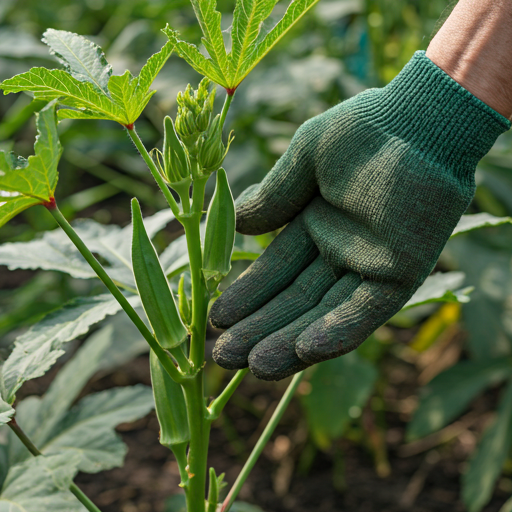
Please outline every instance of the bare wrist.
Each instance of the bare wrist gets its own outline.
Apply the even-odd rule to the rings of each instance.
[[[512,0],[461,0],[429,45],[426,54],[434,63],[470,92],[502,115],[510,119],[512,115]]]

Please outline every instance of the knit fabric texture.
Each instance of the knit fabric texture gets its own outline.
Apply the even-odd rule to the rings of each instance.
[[[308,121],[300,127],[286,152],[262,182],[247,189],[237,200],[237,231],[255,236],[286,226],[265,251],[223,294],[213,305],[210,317],[213,325],[227,330],[217,341],[213,354],[217,364],[229,369],[249,367],[257,377],[268,380],[279,380],[318,362],[342,355],[354,349],[376,329],[398,312],[432,271],[444,246],[475,193],[474,173],[477,163],[490,149],[499,135],[510,128],[510,122],[467,91],[427,58],[424,52],[417,52],[396,78],[384,88],[367,90]]]

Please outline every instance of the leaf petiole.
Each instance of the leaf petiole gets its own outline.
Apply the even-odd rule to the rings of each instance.
[[[180,209],[169,188],[161,175],[143,143],[136,131],[135,127],[133,124],[125,126],[126,130],[149,169],[168,203],[170,208],[177,219],[180,220]]]

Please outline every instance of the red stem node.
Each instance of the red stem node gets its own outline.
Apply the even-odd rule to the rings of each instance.
[[[51,197],[49,201],[45,202],[42,203],[44,207],[45,207],[49,210],[55,210],[57,207],[57,205],[54,197]]]

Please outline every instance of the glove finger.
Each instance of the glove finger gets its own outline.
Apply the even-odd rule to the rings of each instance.
[[[340,304],[335,296],[326,296],[325,303],[337,306],[327,314],[313,323],[298,337],[296,345],[296,352],[300,359],[309,364],[313,364],[342,355],[355,349],[373,332],[401,309],[413,293],[410,288],[391,283],[383,283],[368,281],[364,281],[351,296]]]
[[[251,315],[234,325],[220,336],[215,345],[213,352],[213,359],[222,367],[228,369],[238,369],[247,367],[249,353],[258,342],[287,325],[317,305],[325,294],[336,282],[336,276],[332,270],[319,255],[297,278],[291,285]]]
[[[331,311],[333,307],[331,302],[322,300],[319,304],[285,327],[267,337],[258,343],[251,351],[248,358],[249,367],[255,376],[264,380],[279,380],[289,376],[307,367],[311,364],[298,358],[295,347],[297,338],[311,325]],[[332,286],[328,293],[331,297],[335,297],[340,301],[348,299],[361,284],[361,279],[359,275],[350,271]]]
[[[251,186],[238,197],[236,201],[237,220],[236,225],[237,231],[244,234],[255,235],[266,233],[277,229],[289,223],[309,202],[316,193],[317,187],[312,159],[312,152],[309,148],[313,131],[312,126],[306,123],[297,132],[287,150],[260,184]]]
[[[303,228],[302,218],[298,218],[283,230],[256,261],[221,295],[213,305],[210,312],[210,320],[213,326],[221,328],[228,328],[255,312],[288,286],[318,255],[318,251],[311,238]]]

